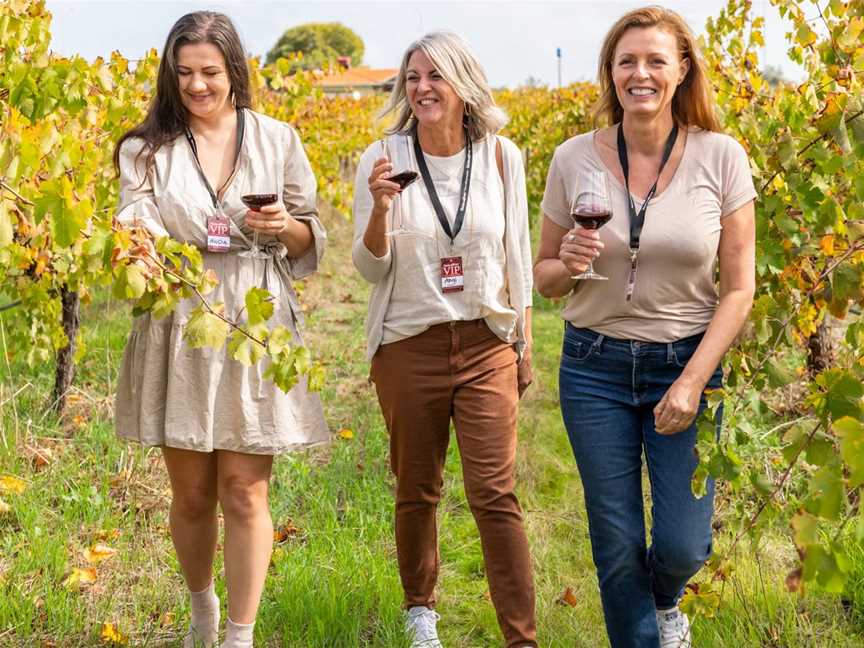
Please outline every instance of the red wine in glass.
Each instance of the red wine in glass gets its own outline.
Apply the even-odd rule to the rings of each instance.
[[[579,176],[571,199],[570,212],[575,224],[586,230],[597,230],[607,223],[612,218],[612,206],[610,195],[608,177],[604,171],[594,170]],[[587,279],[604,280],[609,278],[594,271],[593,264],[593,259],[589,259],[588,266],[584,272],[570,278],[583,280]]]
[[[389,181],[395,182],[400,185],[400,190],[404,190],[408,186],[418,179],[419,175],[416,171],[407,170],[385,178]]]
[[[241,196],[241,200],[248,209],[259,213],[261,209],[264,206],[276,203],[278,198],[277,194],[273,193],[264,193],[262,194],[249,194]],[[253,232],[252,249],[239,253],[243,256],[258,258],[267,258],[269,255],[258,247],[258,238],[259,234],[257,230]]]
[[[598,229],[607,223],[611,218],[612,214],[607,210],[597,209],[598,210],[584,209],[580,209],[574,213],[570,215],[576,223],[584,229],[593,230]]]
[[[264,206],[275,203],[277,200],[277,194],[270,193],[266,194],[248,194],[241,197],[242,202],[251,210],[258,212]]]

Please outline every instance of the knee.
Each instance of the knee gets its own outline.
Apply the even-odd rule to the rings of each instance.
[[[652,560],[657,568],[666,572],[685,575],[689,578],[701,568],[711,554],[711,539],[691,539],[681,536],[655,538],[651,550]]]
[[[467,500],[475,518],[479,519],[488,515],[505,514],[514,514],[521,517],[521,510],[517,498],[513,489],[512,480],[504,480],[505,483],[497,483],[490,480],[480,484],[467,482],[465,487]]]
[[[225,517],[237,521],[249,521],[267,510],[267,482],[263,480],[252,480],[239,476],[230,476],[220,482],[219,489],[219,500]]]
[[[180,491],[173,491],[171,509],[173,514],[185,520],[194,521],[201,520],[215,514],[217,499],[215,488],[197,487]]]
[[[413,479],[409,480],[397,480],[396,497],[396,503],[397,511],[404,511],[437,506],[441,498],[441,494],[442,484],[440,480],[436,481],[431,480],[423,482],[419,482]]]

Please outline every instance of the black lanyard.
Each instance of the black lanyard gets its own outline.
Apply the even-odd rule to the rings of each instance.
[[[187,125],[185,129],[185,134],[192,151],[200,177],[211,198],[214,208],[219,209],[219,202],[217,192],[214,191],[204,173],[199,161],[197,146],[193,134]],[[226,184],[235,173],[242,145],[243,136],[245,131],[245,114],[243,109],[237,109],[237,132],[236,147],[231,176],[226,180]],[[219,188],[220,192],[225,185]]]
[[[667,139],[656,180],[648,192],[641,208],[637,214],[634,201],[629,189],[629,167],[625,136],[623,132],[623,123],[618,128],[617,140],[619,161],[622,168],[629,207],[630,223],[630,240],[629,245],[632,256],[638,253],[641,234],[649,201],[654,197],[660,176],[671,154],[677,139],[678,131],[678,124],[674,125]]]
[[[416,128],[413,134],[415,156],[425,185],[438,219],[445,233],[450,238],[451,246],[463,225],[470,185],[470,179],[473,162],[473,146],[466,128],[465,132],[466,152],[461,183],[459,204],[454,221],[454,230],[452,230],[436,191],[420,145]]]

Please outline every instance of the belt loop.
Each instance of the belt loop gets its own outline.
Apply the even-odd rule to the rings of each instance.
[[[674,347],[674,343],[670,342],[671,343],[667,343],[667,364],[673,364],[675,357]]]

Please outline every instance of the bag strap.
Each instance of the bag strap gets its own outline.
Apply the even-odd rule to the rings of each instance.
[[[503,159],[502,149],[500,139],[499,140],[496,135],[496,159],[499,175],[502,181],[502,185],[504,182]]]

